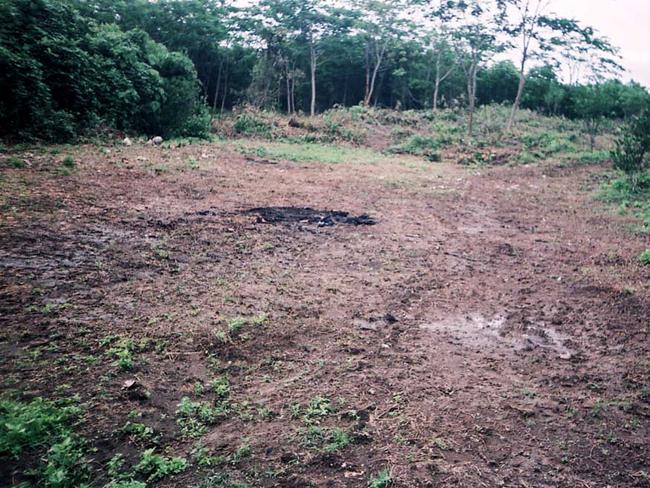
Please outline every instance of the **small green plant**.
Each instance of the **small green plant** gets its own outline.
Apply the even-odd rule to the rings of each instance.
[[[645,251],[641,253],[638,259],[643,266],[650,266],[650,249],[646,249]]]
[[[245,439],[244,443],[237,448],[230,457],[230,463],[234,465],[239,464],[242,460],[247,458],[252,455],[252,449]]]
[[[204,446],[201,442],[197,442],[194,446],[192,450],[192,456],[193,460],[198,466],[209,467],[220,465],[226,463],[226,458],[222,456],[211,456],[208,448]]]
[[[339,428],[330,429],[321,427],[315,425],[311,425],[301,431],[302,439],[302,444],[306,447],[321,450],[325,452],[331,453],[343,450],[351,444],[351,439],[349,434],[345,431]]]
[[[210,387],[217,396],[218,397],[223,399],[228,397],[230,392],[230,384],[228,378],[224,376],[222,376],[212,380],[210,383]]]
[[[187,397],[183,397],[180,402],[177,409],[177,423],[181,429],[181,433],[186,437],[194,438],[199,437],[205,433],[208,425],[212,425],[224,418],[230,413],[230,405],[226,402],[222,402],[214,406],[207,402],[195,402]]]
[[[143,443],[146,443],[156,441],[157,435],[154,429],[142,423],[128,421],[122,429],[122,432],[127,435],[132,436],[136,440]]]
[[[250,326],[259,326],[263,324],[267,321],[268,317],[266,314],[262,314],[252,317],[238,317],[227,321],[228,330],[230,334],[235,335],[241,332],[245,327]]]
[[[75,168],[76,165],[75,161],[73,157],[69,155],[67,155],[62,161],[62,166],[66,168],[71,169]]]
[[[130,371],[134,369],[135,365],[133,354],[136,349],[136,344],[132,339],[126,338],[120,338],[107,352],[107,354],[115,359],[113,365],[118,367],[124,371]]]
[[[393,485],[392,476],[389,470],[385,469],[375,474],[370,476],[368,483],[368,488],[387,488]]]
[[[155,453],[155,449],[148,449],[143,452],[140,462],[135,467],[135,471],[146,477],[148,482],[160,480],[168,476],[178,474],[186,470],[189,466],[188,462],[185,458],[177,457],[169,458]]]
[[[12,168],[19,169],[25,168],[27,166],[26,165],[25,161],[19,158],[14,156],[11,156],[5,159],[5,161],[6,165]]]
[[[308,420],[320,418],[325,417],[335,411],[333,407],[330,400],[324,397],[317,396],[312,399],[306,409],[305,418]]]

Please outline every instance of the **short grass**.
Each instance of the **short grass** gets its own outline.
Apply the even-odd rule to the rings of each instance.
[[[389,156],[369,148],[324,144],[279,142],[253,143],[246,143],[238,142],[237,147],[240,153],[266,159],[299,162],[313,162],[329,164],[340,164],[344,163],[359,164],[376,164],[394,162],[399,159],[394,156]]]

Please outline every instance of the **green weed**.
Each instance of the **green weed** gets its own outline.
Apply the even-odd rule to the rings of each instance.
[[[370,476],[368,483],[368,488],[387,488],[393,485],[392,475],[391,475],[390,471],[386,469],[379,472],[375,474]]]
[[[640,263],[645,266],[650,266],[650,249],[646,249],[645,251],[640,254],[638,258]]]
[[[302,444],[306,447],[321,450],[325,452],[331,453],[343,450],[351,444],[351,437],[347,432],[339,428],[329,429],[312,425],[301,431],[302,437]]]
[[[195,402],[187,397],[183,397],[180,402],[176,411],[177,417],[177,423],[183,436],[193,438],[199,437],[205,433],[208,425],[213,425],[227,416],[231,410],[230,405],[226,402],[221,402],[214,406],[207,402]]]
[[[324,397],[317,396],[312,399],[307,407],[305,412],[305,416],[306,420],[311,420],[320,418],[325,417],[335,411],[332,405],[330,400]]]
[[[230,392],[230,384],[228,378],[224,376],[213,379],[210,383],[210,386],[212,390],[218,397],[223,399],[228,397]]]
[[[424,157],[428,160],[434,162],[440,161],[440,155],[438,151],[441,146],[435,138],[419,135],[415,135],[410,137],[401,143],[393,146],[388,151],[395,154],[407,154],[420,156]]]
[[[128,421],[122,429],[122,432],[127,435],[132,436],[136,440],[140,442],[145,443],[155,442],[158,436],[153,428],[146,425],[142,423]]]
[[[146,477],[149,482],[162,479],[168,476],[178,474],[184,471],[189,467],[189,463],[185,458],[177,457],[169,458],[155,453],[155,449],[149,449],[143,452],[140,462],[134,467],[135,471]]]

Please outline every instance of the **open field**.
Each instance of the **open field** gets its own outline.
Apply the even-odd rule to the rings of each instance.
[[[616,214],[594,199],[606,164],[576,165],[551,159],[526,166],[460,166],[452,150],[439,161],[351,146],[330,150],[297,143],[240,140],[188,145],[40,147],[10,154],[26,164],[3,165],[0,175],[0,386],[6,398],[63,400],[80,408],[71,427],[80,453],[69,470],[94,486],[283,487],[604,487],[650,487],[650,267],[641,265],[637,256],[650,245],[650,235],[630,231],[636,220]],[[0,486],[19,485],[38,464],[42,451],[27,451],[0,466]]]

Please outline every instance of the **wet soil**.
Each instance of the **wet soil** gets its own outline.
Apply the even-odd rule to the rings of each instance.
[[[609,212],[592,199],[604,167],[502,167],[472,171],[450,162],[415,168],[396,160],[370,165],[280,163],[254,166],[226,146],[203,145],[174,148],[111,147],[109,154],[89,145],[73,150],[80,167],[70,176],[60,175],[58,158],[45,150],[19,155],[30,163],[26,169],[2,169],[0,212],[0,373],[3,391],[58,399],[78,394],[87,412],[81,431],[98,450],[92,456],[97,467],[119,451],[133,464],[143,445],[119,432],[133,410],[162,434],[160,445],[189,458],[195,441],[181,437],[175,418],[181,397],[213,401],[212,393],[198,394],[195,385],[225,374],[236,411],[209,428],[202,441],[212,455],[230,455],[242,444],[251,445],[251,457],[212,468],[193,465],[185,474],[159,482],[160,486],[194,486],[217,470],[255,486],[366,487],[370,474],[389,468],[396,487],[637,487],[650,486],[650,270],[635,259],[650,243],[650,237],[631,234],[628,219]],[[307,406],[317,398],[328,398],[331,409],[314,421],[320,429],[344,429],[352,444],[333,453],[307,442]],[[134,371],[120,371],[106,351],[106,337],[119,335],[138,341]],[[10,461],[0,468],[1,486],[8,486],[24,467]],[[231,320],[242,317],[257,323],[225,338]],[[191,157],[199,166],[192,169],[182,163]]]

